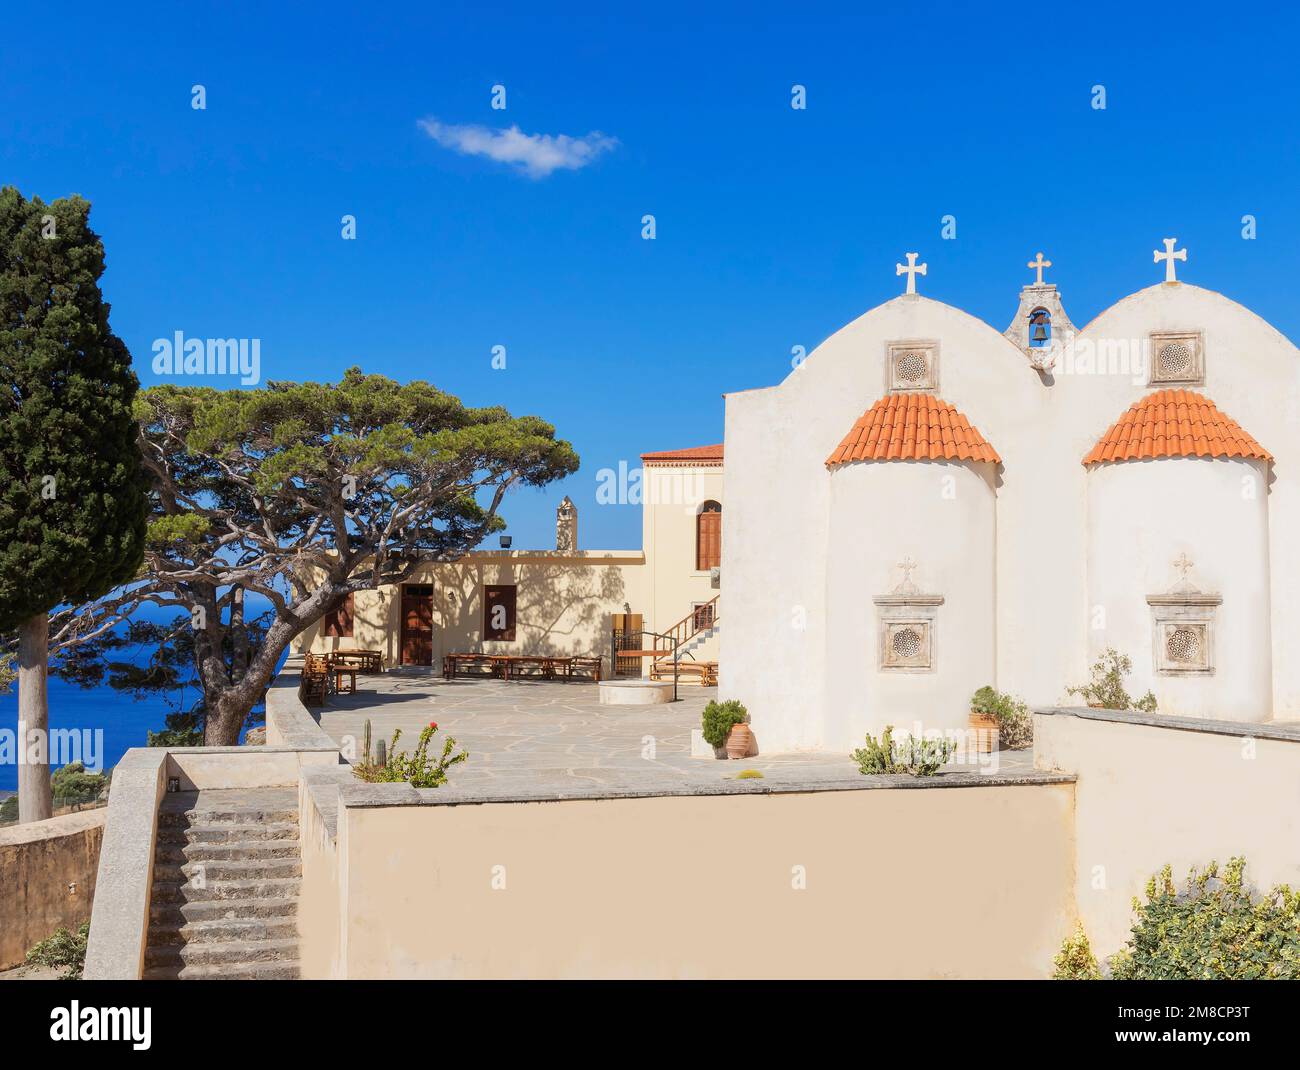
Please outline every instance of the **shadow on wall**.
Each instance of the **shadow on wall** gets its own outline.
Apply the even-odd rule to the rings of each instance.
[[[435,613],[443,622],[443,653],[458,649],[477,649],[524,654],[601,656],[608,649],[610,614],[621,611],[628,598],[627,586],[620,568],[548,564],[525,564],[460,567],[455,582],[434,585]],[[516,584],[516,638],[512,641],[484,639],[483,585]]]

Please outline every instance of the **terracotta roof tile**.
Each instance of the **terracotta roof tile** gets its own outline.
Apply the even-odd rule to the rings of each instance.
[[[719,444],[665,451],[644,453],[640,455],[643,462],[666,464],[677,463],[721,463],[723,460],[724,444]]]
[[[858,420],[826,462],[827,467],[857,461],[902,460],[956,460],[1000,462],[1000,458],[993,448],[959,411],[950,404],[932,395],[912,393],[890,395],[880,399]]]
[[[1083,465],[1163,457],[1240,457],[1272,461],[1271,455],[1230,417],[1218,409],[1210,399],[1194,391],[1167,389],[1149,394],[1131,406],[1083,459]]]

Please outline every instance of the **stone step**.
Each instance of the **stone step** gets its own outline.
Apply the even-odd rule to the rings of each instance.
[[[158,828],[185,829],[194,826],[262,825],[269,823],[282,823],[297,824],[298,812],[296,808],[227,808],[213,807],[184,810],[162,810],[158,816]]]
[[[181,915],[151,920],[147,946],[154,947],[186,945],[190,946],[241,941],[248,942],[297,939],[298,935],[295,915],[265,918],[240,916],[213,918],[209,920],[189,921]]]
[[[143,974],[145,980],[256,980],[297,979],[301,976],[299,962],[295,960],[234,964],[206,965],[182,965],[176,964],[147,968]]]
[[[154,867],[154,880],[159,881],[191,880],[198,877],[206,883],[230,880],[234,881],[284,877],[297,877],[301,875],[301,863],[299,857],[285,858],[226,860],[193,860],[182,864],[168,863],[157,863]]]
[[[179,927],[184,925],[212,921],[247,921],[292,918],[296,916],[297,900],[293,895],[283,897],[215,900],[187,902],[153,902],[150,911],[151,925]]]
[[[301,881],[298,876],[291,877],[232,880],[208,880],[203,888],[187,882],[154,878],[152,901],[158,903],[192,903],[225,900],[263,899],[297,897]]]
[[[252,861],[279,859],[297,859],[301,856],[299,843],[296,839],[232,841],[227,843],[161,844],[155,849],[155,863],[179,866],[189,862],[219,862]]]
[[[192,824],[186,827],[159,827],[156,841],[158,845],[182,845],[204,843],[217,844],[266,840],[296,839],[298,835],[297,822],[272,822],[260,825],[227,824],[221,825]]]
[[[296,936],[288,939],[270,940],[214,942],[200,944],[170,945],[147,947],[145,953],[145,968],[182,964],[186,966],[248,965],[256,963],[296,961],[298,957],[298,941]]]

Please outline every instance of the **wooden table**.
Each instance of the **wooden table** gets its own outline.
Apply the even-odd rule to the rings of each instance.
[[[377,673],[382,672],[383,662],[382,652],[373,650],[347,649],[332,652],[330,656],[334,664],[347,664],[355,662],[358,671],[365,673]]]

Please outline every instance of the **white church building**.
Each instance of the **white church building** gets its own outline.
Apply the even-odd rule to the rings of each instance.
[[[1281,333],[1232,299],[1176,280],[1175,263],[1187,255],[1165,239],[1165,281],[1119,300],[1079,331],[1070,322],[1040,252],[1012,325],[1004,331],[916,292],[917,257],[908,254],[906,293],[867,312],[829,337],[777,386],[726,395],[722,607],[720,695],[745,702],[762,752],[809,748],[848,749],[887,725],[927,730],[965,727],[971,693],[986,683],[1038,705],[1060,704],[1105,649],[1131,657],[1130,693],[1154,692],[1162,714],[1254,722],[1300,718],[1300,559],[1300,353]]]

